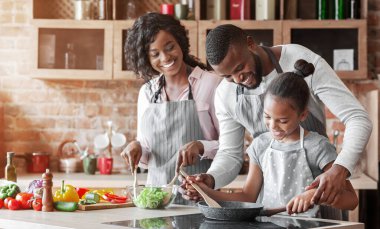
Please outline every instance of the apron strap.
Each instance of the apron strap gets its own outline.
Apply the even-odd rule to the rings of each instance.
[[[164,86],[166,85],[165,77],[163,74],[160,76],[159,83],[159,87],[157,91],[154,94],[151,99],[152,104],[153,103],[157,103],[159,96],[161,93]],[[189,89],[188,100],[193,100],[193,95],[191,85],[189,81]],[[190,75],[192,71],[191,67],[187,66],[186,71],[188,76]]]
[[[283,71],[280,65],[273,52],[270,48],[265,46],[261,46],[265,52],[266,52],[270,59],[272,63],[275,67],[277,73],[283,73]],[[236,96],[237,94],[236,101],[239,99],[237,97],[240,95],[244,94],[244,86],[240,85],[238,85],[236,91]]]
[[[270,48],[265,46],[261,46],[263,49],[268,55],[272,63],[272,65],[273,63],[278,74],[279,73],[283,73],[283,71],[273,52]]]
[[[301,125],[300,127],[300,143],[302,150],[304,147],[304,129]]]

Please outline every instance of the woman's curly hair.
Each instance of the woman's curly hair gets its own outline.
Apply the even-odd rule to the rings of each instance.
[[[124,55],[126,60],[127,68],[132,71],[137,75],[143,78],[147,82],[159,74],[151,65],[149,59],[149,47],[152,42],[154,42],[155,38],[159,31],[164,30],[172,35],[178,43],[183,53],[184,62],[192,67],[198,66],[203,69],[207,69],[207,67],[193,56],[189,54],[189,40],[186,33],[185,27],[181,25],[179,21],[170,16],[157,13],[147,13],[136,20],[131,28],[127,32],[127,36],[124,48]]]

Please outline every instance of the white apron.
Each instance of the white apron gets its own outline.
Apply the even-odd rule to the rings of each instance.
[[[191,141],[200,140],[204,139],[202,130],[199,121],[195,102],[193,99],[190,83],[189,85],[189,99],[181,101],[170,101],[161,103],[157,103],[157,95],[160,94],[163,86],[159,88],[146,111],[142,117],[142,133],[146,138],[151,148],[151,154],[149,155],[147,185],[161,186],[169,183],[175,175],[175,171],[176,161],[180,147]],[[205,173],[211,165],[212,160],[208,159],[198,159],[195,165],[186,167],[185,170],[190,174],[201,173]],[[179,194],[176,199],[176,203],[183,204],[190,204],[190,202],[185,201]]]
[[[306,186],[310,184],[313,180],[313,176],[307,161],[306,154],[304,147],[304,129],[300,126],[300,148],[288,151],[277,150],[272,148],[273,138],[271,141],[263,156],[262,169],[264,179],[263,188],[263,196],[262,203],[267,208],[272,208],[284,206],[295,196],[304,192]],[[303,215],[311,217],[316,217],[319,209],[317,205],[315,207],[302,214]]]

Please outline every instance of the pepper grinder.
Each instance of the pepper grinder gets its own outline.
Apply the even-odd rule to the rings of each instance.
[[[49,212],[54,211],[53,202],[52,187],[53,183],[52,180],[53,176],[49,169],[46,169],[46,171],[42,176],[43,181],[42,186],[43,186],[42,207],[42,211],[47,212]]]

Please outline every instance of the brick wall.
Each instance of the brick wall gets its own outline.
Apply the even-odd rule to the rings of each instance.
[[[32,18],[32,0],[0,0],[0,99],[3,110],[1,119],[4,123],[0,129],[4,136],[3,147],[0,154],[0,172],[2,172],[5,161],[5,152],[12,151],[18,153],[38,151],[50,152],[56,156],[59,144],[66,139],[76,139],[83,148],[87,145],[91,146],[94,138],[98,134],[103,133],[106,129],[106,120],[112,120],[117,131],[126,135],[128,141],[134,139],[136,132],[136,114],[137,108],[136,104],[138,93],[141,83],[137,81],[58,81],[32,79],[28,77],[31,67],[31,56],[32,28],[30,23]]]
[[[112,119],[117,130],[125,134],[129,142],[136,136],[136,102],[140,83],[136,81],[54,81],[31,79],[28,76],[31,68],[32,0],[0,0],[0,96],[1,104],[0,108],[3,124],[1,132],[4,136],[3,147],[0,154],[0,173],[5,163],[5,151],[12,151],[19,153],[37,151],[45,151],[57,156],[57,148],[60,142],[66,139],[76,139],[82,147],[92,144],[94,137],[105,130],[107,120]],[[380,70],[380,2],[376,0],[369,0],[368,31],[369,37],[368,41],[369,61],[371,76],[375,76]],[[330,114],[328,114],[329,136],[336,127],[343,132],[344,126]]]

